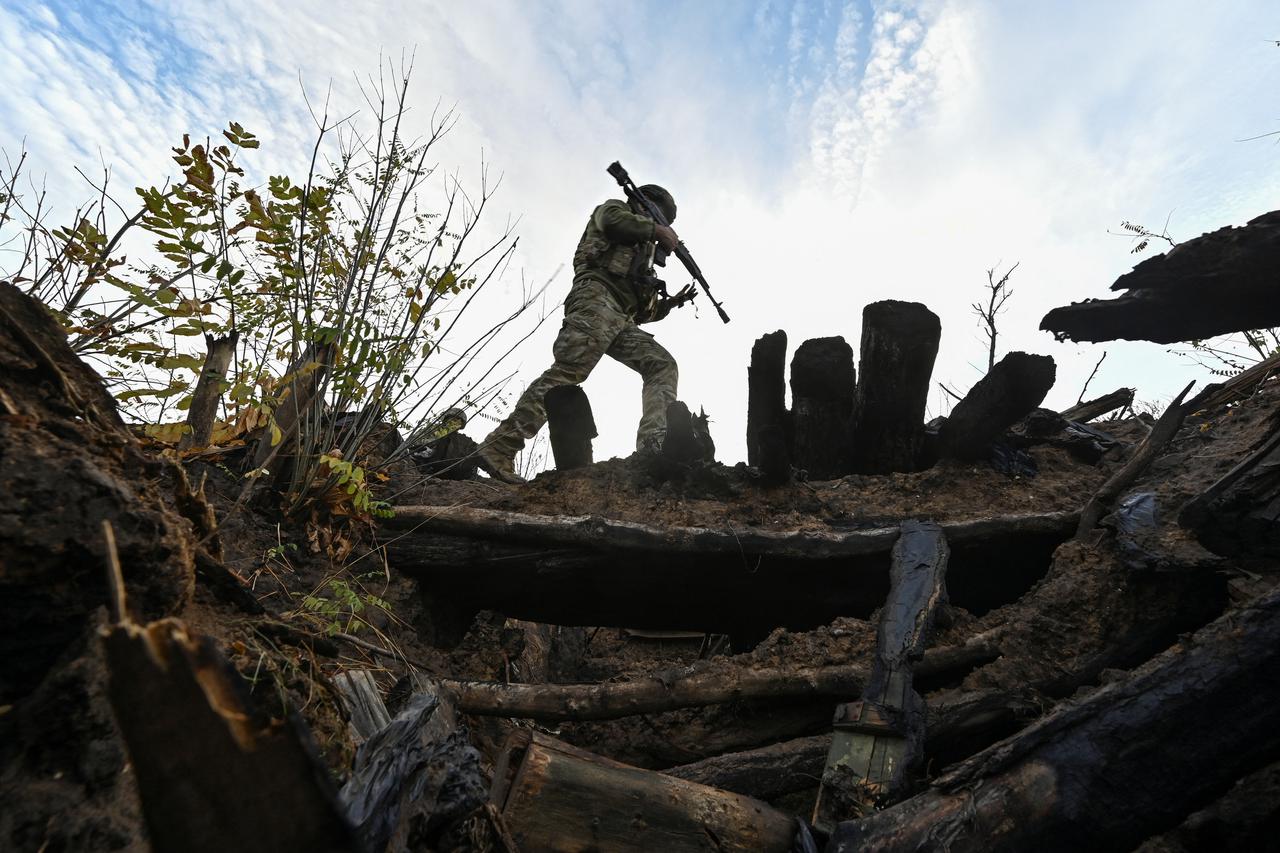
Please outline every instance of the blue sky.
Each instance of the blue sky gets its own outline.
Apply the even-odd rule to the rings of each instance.
[[[1203,371],[1154,344],[1061,345],[1035,329],[1045,310],[1068,301],[1101,295],[1134,261],[1124,240],[1108,235],[1124,219],[1162,225],[1180,240],[1278,207],[1280,147],[1237,139],[1280,129],[1280,8],[1273,2],[834,2],[468,2],[91,2],[0,0],[0,146],[14,152],[23,138],[55,201],[67,208],[86,194],[71,168],[111,164],[117,187],[159,182],[168,174],[167,149],[187,131],[198,137],[238,120],[263,138],[258,173],[302,172],[314,130],[299,94],[299,79],[315,94],[332,84],[335,105],[359,107],[352,75],[375,73],[380,58],[416,51],[413,103],[422,122],[437,103],[456,106],[462,118],[441,159],[465,177],[483,157],[505,176],[494,205],[520,220],[519,268],[528,280],[543,281],[568,261],[588,211],[613,191],[603,166],[618,158],[640,179],[669,185],[681,205],[679,228],[735,320],[722,327],[710,311],[682,312],[653,330],[681,362],[681,397],[710,411],[724,461],[743,456],[746,364],[752,340],[768,330],[786,328],[794,349],[804,338],[841,333],[857,346],[862,305],[884,297],[925,301],[943,320],[943,342],[935,377],[963,390],[978,378],[985,348],[967,305],[979,297],[986,268],[1020,262],[1004,326],[1007,347],[1051,354],[1060,368],[1051,404],[1071,403],[1099,355],[1111,352],[1092,388],[1100,392],[1135,383],[1142,399],[1166,399]],[[639,381],[624,368],[605,363],[586,385],[598,414],[597,456],[628,452],[639,411]],[[555,320],[514,355],[513,391],[546,367]],[[521,278],[514,273],[494,297],[518,293]],[[560,298],[570,283],[564,271],[550,289]],[[946,412],[945,398],[930,397],[931,414]]]

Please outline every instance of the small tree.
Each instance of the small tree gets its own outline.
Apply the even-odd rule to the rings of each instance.
[[[972,304],[972,310],[979,318],[988,343],[988,372],[992,369],[996,360],[998,331],[997,320],[1012,292],[1008,285],[1011,274],[1020,264],[1015,263],[997,279],[995,275],[996,267],[986,270],[988,282],[986,289],[986,298],[984,302],[976,302]]]

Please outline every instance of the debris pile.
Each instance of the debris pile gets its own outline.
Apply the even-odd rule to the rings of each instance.
[[[1010,352],[940,421],[923,420],[942,324],[923,304],[884,301],[865,309],[859,355],[841,337],[804,341],[792,356],[788,407],[786,333],[764,334],[749,356],[748,461],[729,468],[716,462],[707,419],[675,403],[665,446],[630,458],[594,462],[591,405],[577,387],[547,401],[557,468],[517,487],[478,477],[456,423],[387,471],[382,494],[397,501],[395,516],[364,527],[314,519],[302,524],[240,500],[243,489],[226,455],[164,456],[144,447],[122,423],[97,377],[71,354],[53,321],[15,288],[0,285],[0,465],[10,486],[0,501],[0,606],[5,617],[0,724],[0,835],[7,849],[476,850],[1021,850],[1249,848],[1280,811],[1280,590],[1277,458],[1280,454],[1280,357],[1197,393],[1188,388],[1157,419],[1132,415],[1129,388],[1056,412],[1039,408],[1055,378],[1051,358]],[[242,466],[269,452],[262,442],[243,448]],[[1162,261],[1173,293],[1178,252]]]

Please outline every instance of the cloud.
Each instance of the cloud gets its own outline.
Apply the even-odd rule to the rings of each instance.
[[[603,167],[619,158],[639,177],[671,186],[681,204],[680,229],[735,321],[722,327],[709,309],[695,322],[688,308],[653,330],[681,362],[682,395],[711,412],[722,459],[742,458],[746,362],[754,338],[781,325],[797,345],[807,337],[840,333],[856,345],[862,305],[882,297],[922,300],[943,318],[943,347],[936,378],[964,388],[977,378],[983,348],[968,310],[989,266],[1021,260],[1005,324],[1007,346],[1052,353],[1059,362],[1058,397],[1071,401],[1102,348],[1057,344],[1035,329],[1040,315],[1055,304],[1097,295],[1134,260],[1105,230],[1125,218],[1159,224],[1173,210],[1173,233],[1183,238],[1266,210],[1280,189],[1273,147],[1239,145],[1231,140],[1274,129],[1280,51],[1263,41],[1256,21],[1275,17],[1261,0],[1231,6],[1090,3],[1024,6],[971,0],[645,4],[569,0],[553,3],[310,2],[304,15],[288,4],[155,2],[0,4],[0,142],[11,149],[22,137],[64,206],[86,194],[69,166],[112,163],[119,186],[157,182],[170,172],[168,147],[184,133],[210,134],[236,119],[264,138],[253,174],[301,171],[314,135],[298,79],[318,103],[332,80],[334,110],[365,109],[355,79],[416,50],[412,127],[421,131],[436,105],[457,106],[462,120],[440,152],[441,165],[473,181],[481,153],[503,177],[493,223],[521,216],[518,271],[539,284],[568,261],[589,210],[615,191]],[[622,367],[605,363],[587,384],[601,431],[596,456],[628,452],[639,413],[639,379]],[[1148,397],[1178,390],[1189,370],[1155,346],[1116,345],[1094,385],[1142,384]],[[555,320],[514,355],[515,390],[546,367]],[[515,272],[493,291],[509,298],[523,286]],[[562,271],[554,299],[568,288]]]

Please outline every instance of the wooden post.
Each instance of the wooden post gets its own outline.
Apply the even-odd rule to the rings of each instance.
[[[810,479],[830,479],[848,473],[849,432],[856,384],[852,349],[842,336],[807,340],[798,349],[791,363],[792,419],[792,463],[807,472]]]
[[[557,470],[569,470],[593,464],[592,439],[598,435],[589,400],[580,385],[569,385],[553,388],[547,392],[544,399],[552,451]]]
[[[923,442],[923,420],[932,371],[940,340],[941,328],[939,318],[923,304],[888,300],[867,305],[864,310],[857,391],[854,405],[851,458],[853,472],[870,474],[918,470]]]
[[[1007,429],[1038,406],[1054,383],[1056,370],[1052,357],[1012,351],[1002,358],[983,378],[978,381],[955,407],[939,431],[939,444],[943,456],[961,459],[979,459]]]
[[[332,343],[319,345],[311,343],[296,361],[291,364],[285,375],[288,384],[275,396],[276,402],[273,417],[277,432],[268,428],[259,440],[254,452],[249,470],[261,469],[272,459],[280,458],[295,441],[300,423],[306,416],[337,351],[337,345]],[[272,480],[278,482],[279,477],[273,473]]]
[[[753,345],[748,375],[747,452],[749,466],[763,466],[760,442],[760,429],[769,426],[780,427],[784,433],[789,433],[789,419],[785,402],[785,362],[787,343],[786,332],[779,330],[762,336]]]
[[[950,552],[940,526],[931,522],[905,521],[893,552],[890,593],[882,612],[871,676],[860,700],[837,707],[834,734],[814,815],[814,823],[828,829],[841,819],[859,817],[904,796],[923,755],[926,703],[913,686],[913,666],[923,655],[939,604],[945,600],[945,573]]]
[[[235,353],[239,332],[233,331],[228,335],[218,339],[206,334],[207,355],[194,391],[186,422],[190,429],[181,439],[178,446],[179,450],[207,445],[210,439],[228,368]]]
[[[501,811],[505,824],[521,850],[554,852],[592,850],[681,853],[691,851],[789,851],[798,826],[795,819],[757,800],[616,762],[527,729],[517,730],[508,738],[494,775],[490,801]]]
[[[1118,409],[1126,407],[1132,404],[1136,390],[1132,388],[1120,388],[1108,394],[1080,403],[1060,412],[1063,418],[1080,423],[1086,423]]]

